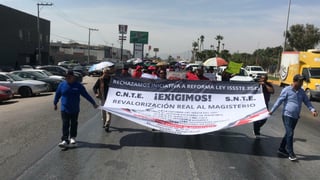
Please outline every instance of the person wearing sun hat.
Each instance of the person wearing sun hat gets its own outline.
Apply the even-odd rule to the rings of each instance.
[[[318,114],[314,107],[309,100],[305,92],[302,88],[303,82],[305,78],[299,74],[298,74],[293,77],[293,84],[284,88],[281,93],[277,100],[274,104],[269,113],[271,116],[277,108],[283,103],[282,118],[285,129],[285,134],[278,150],[279,154],[290,158],[288,159],[292,161],[298,160],[296,156],[293,149],[293,142],[294,130],[300,117],[301,107],[303,102],[311,112],[314,117],[318,116]]]

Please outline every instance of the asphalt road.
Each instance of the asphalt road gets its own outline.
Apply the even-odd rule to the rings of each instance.
[[[281,119],[281,109],[278,109],[268,121],[261,131],[264,136],[258,140],[252,136],[252,124],[247,125],[202,135],[190,136],[181,136],[157,132],[153,132],[149,129],[115,116],[112,117],[111,133],[106,133],[103,129],[99,110],[93,109],[91,105],[82,98],[81,111],[79,118],[78,147],[62,152],[57,145],[60,140],[61,132],[61,120],[59,112],[53,110],[52,100],[54,95],[49,93],[37,97],[27,98],[16,98],[0,105],[0,179],[82,179],[149,180],[182,180],[191,179],[195,180],[228,179],[319,179],[320,155],[319,132],[320,122],[319,118],[313,118],[307,109],[303,107],[302,116],[296,128],[294,147],[300,161],[292,162],[286,158],[278,157],[276,152],[280,143],[284,130]],[[84,81],[90,94],[94,82],[96,78],[86,77]],[[276,87],[276,94],[272,96],[271,106],[282,89]],[[316,109],[320,110],[320,102],[313,102]]]

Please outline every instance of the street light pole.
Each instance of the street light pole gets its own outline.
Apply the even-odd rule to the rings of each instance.
[[[284,52],[286,48],[287,40],[287,35],[289,20],[291,5],[291,0],[289,0],[288,7],[287,17],[286,22],[286,28],[284,36],[285,36],[284,38],[283,51],[281,52]],[[280,72],[280,66],[281,54],[277,64],[277,68],[276,72],[280,73],[278,72]]]
[[[286,26],[285,34],[284,43],[283,51],[285,51],[287,39],[287,35],[289,20],[291,5],[291,0],[289,0],[288,9],[287,17]]]
[[[41,52],[41,46],[40,31],[40,13],[39,6],[51,6],[54,4],[52,3],[37,3],[37,26],[38,42],[38,57],[37,61],[39,62],[39,65],[42,65]]]
[[[90,62],[90,41],[91,31],[98,31],[98,29],[91,28],[87,29],[89,30],[89,34],[88,43],[88,61],[87,59],[88,63],[87,61],[88,65]]]

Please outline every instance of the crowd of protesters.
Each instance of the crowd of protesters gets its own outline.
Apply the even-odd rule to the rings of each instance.
[[[66,149],[70,145],[76,146],[76,141],[78,122],[78,115],[80,111],[80,95],[84,97],[92,104],[94,108],[97,108],[98,106],[86,90],[83,85],[76,81],[73,71],[68,71],[65,81],[59,85],[54,98],[54,110],[58,109],[57,104],[61,98],[62,135],[59,145],[62,149]],[[280,95],[269,112],[270,116],[281,104],[284,104],[283,113],[282,117],[284,125],[286,131],[278,150],[279,154],[287,157],[292,161],[298,160],[293,150],[293,137],[295,127],[300,117],[301,107],[302,103],[304,103],[315,117],[319,115],[310,102],[302,88],[302,85],[305,78],[298,74],[294,76],[292,85],[287,87],[282,90]],[[123,77],[151,79],[171,79],[167,77],[168,72],[181,72],[184,77],[180,79],[195,80],[209,80],[209,78],[204,75],[205,70],[203,66],[195,67],[185,68],[169,66],[144,66],[138,65],[132,68],[123,67],[119,76]],[[108,85],[112,76],[116,75],[114,65],[103,69],[103,73],[93,86],[93,90],[96,97],[100,100],[100,104],[103,106],[106,100],[108,91]],[[270,96],[274,93],[274,89],[271,83],[267,82],[268,78],[265,74],[260,78],[259,83],[262,87],[267,109],[270,100]],[[103,126],[108,133],[111,121],[111,113],[101,109],[102,115]],[[265,123],[267,119],[264,119],[253,123],[253,132],[256,137],[260,137],[260,129]],[[229,81],[233,75],[228,73],[226,70],[222,74],[222,81]],[[207,74],[213,74],[213,69],[207,69]]]

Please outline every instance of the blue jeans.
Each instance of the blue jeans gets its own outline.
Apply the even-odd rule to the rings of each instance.
[[[68,113],[61,111],[62,123],[62,134],[63,134],[61,138],[62,142],[64,140],[68,142],[69,142],[69,136],[70,134],[70,138],[75,138],[77,136],[78,118],[78,114],[80,113]]]
[[[280,149],[286,149],[289,154],[290,154],[294,153],[293,148],[293,142],[294,130],[298,121],[298,119],[293,118],[286,116],[282,116],[283,121],[286,132],[285,135],[282,140],[280,147]]]

